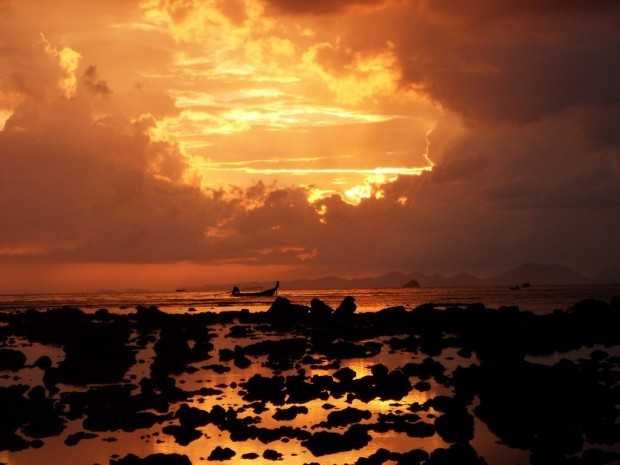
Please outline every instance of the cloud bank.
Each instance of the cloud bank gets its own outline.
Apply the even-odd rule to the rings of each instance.
[[[89,2],[89,7],[66,0],[57,4],[0,2],[0,225],[0,276],[14,291],[94,289],[123,283],[160,287],[234,281],[338,274],[352,277],[396,270],[452,273],[464,271],[488,274],[529,261],[562,263],[590,273],[620,264],[620,140],[617,129],[620,119],[619,8],[615,2],[547,2],[477,1],[475,6],[433,1],[288,2],[284,0],[220,2]],[[99,267],[107,273],[79,274]]]

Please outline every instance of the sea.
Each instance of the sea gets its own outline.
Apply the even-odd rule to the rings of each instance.
[[[283,440],[265,444],[256,439],[239,442],[213,424],[200,428],[201,437],[187,445],[178,444],[165,428],[178,422],[172,416],[169,421],[133,431],[98,431],[87,436],[76,445],[68,445],[69,435],[83,432],[85,428],[81,418],[69,420],[64,431],[58,436],[45,437],[41,446],[13,452],[0,448],[0,465],[85,465],[109,463],[130,453],[141,457],[161,453],[186,455],[194,465],[202,463],[216,447],[228,447],[237,453],[231,463],[251,463],[255,465],[270,465],[274,461],[265,457],[268,448],[283,454],[283,464],[351,465],[381,449],[404,453],[414,449],[422,449],[430,453],[436,449],[449,447],[438,434],[425,438],[410,437],[402,431],[373,431],[370,443],[363,448],[315,457],[297,440]],[[515,290],[505,286],[422,288],[288,290],[283,282],[278,295],[294,303],[309,306],[312,299],[316,297],[335,309],[346,296],[354,296],[358,312],[369,312],[400,306],[410,310],[427,303],[443,306],[483,303],[487,308],[513,306],[539,314],[568,309],[580,300],[593,299],[609,302],[614,296],[620,296],[620,285],[596,286],[537,286]],[[42,310],[66,306],[77,307],[90,314],[104,308],[113,313],[134,313],[137,306],[156,306],[167,313],[218,312],[246,309],[252,312],[267,311],[274,302],[274,297],[248,298],[233,297],[225,291],[186,292],[142,292],[0,295],[0,312],[22,312],[32,308]],[[413,403],[422,404],[438,396],[452,395],[449,389],[431,380],[430,391],[412,390],[399,401],[376,398],[369,401],[331,396],[328,405],[324,400],[316,399],[302,404],[308,411],[291,420],[276,421],[274,415],[279,408],[268,403],[265,411],[252,415],[260,426],[273,429],[283,425],[316,431],[329,415],[328,407],[340,410],[352,407],[371,412],[372,418],[364,422],[373,422],[383,414],[402,415]],[[241,368],[232,363],[227,364],[229,371],[215,372],[199,361],[173,379],[187,392],[204,388],[216,388],[220,395],[197,395],[184,401],[191,407],[209,411],[217,405],[240,412],[249,407],[238,386],[253,376],[273,377],[275,372],[269,367],[267,355],[252,357],[251,367]],[[29,362],[17,372],[0,371],[0,389],[15,385],[40,386],[44,372],[33,364],[42,355],[48,355],[56,366],[66,357],[62,347],[13,336],[1,342],[0,347],[21,350]],[[470,443],[489,465],[523,465],[529,463],[529,451],[508,448],[484,422],[475,417],[475,438]],[[347,358],[340,361],[338,367],[351,369],[360,377],[371,375],[371,366],[381,363],[393,370],[408,363],[424,363],[427,354],[386,349],[371,358]],[[231,349],[254,342],[254,335],[232,331],[234,324],[218,325],[211,328],[215,349],[211,363],[219,363],[216,350]],[[127,373],[123,382],[133,383],[133,389],[138,392],[138,381],[149,376],[150,361],[154,357],[153,341],[146,346],[138,348],[137,361]],[[477,362],[476,357],[464,357],[454,348],[445,348],[434,360],[445,366],[448,374],[458,366],[466,367]],[[60,392],[49,397],[62,406],[61,400],[84,391],[87,387],[59,384]],[[606,347],[595,346],[560,354],[572,358],[587,357],[591,351],[600,348],[620,357],[620,346]],[[306,366],[308,376],[330,374],[335,368]],[[553,364],[557,362],[554,357],[528,358],[532,362]],[[271,340],[286,336],[268,332],[255,332]],[[171,404],[169,414],[173,415],[181,402]],[[292,369],[281,373],[286,376],[300,373]],[[255,460],[245,460],[243,454],[254,454]],[[429,413],[424,420],[433,423]]]
[[[319,299],[335,309],[346,296],[354,296],[358,312],[370,312],[392,307],[401,306],[408,310],[427,303],[432,303],[439,307],[453,305],[464,306],[475,303],[482,303],[488,308],[498,308],[502,306],[513,306],[539,314],[568,309],[577,302],[588,299],[595,299],[609,302],[613,296],[620,296],[620,284],[610,285],[533,285],[528,288],[512,289],[506,286],[429,287],[411,288],[377,288],[289,290],[283,284],[278,294],[294,303],[309,306],[313,298]],[[88,314],[104,308],[113,313],[130,313],[138,306],[155,306],[168,313],[203,312],[219,312],[246,309],[252,312],[267,311],[276,297],[233,297],[229,291],[139,292],[125,292],[72,293],[64,294],[26,294],[0,295],[0,311],[24,311],[31,308],[40,310],[66,306],[79,308]]]

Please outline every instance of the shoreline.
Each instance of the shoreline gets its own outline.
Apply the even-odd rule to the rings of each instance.
[[[510,307],[490,309],[481,304],[437,308],[437,304],[427,304],[408,310],[402,305],[358,314],[354,299],[346,296],[336,309],[315,298],[304,306],[279,296],[266,311],[232,310],[170,314],[150,305],[136,308],[134,313],[113,313],[103,309],[91,314],[70,307],[0,314],[0,407],[8,412],[0,422],[0,448],[10,459],[44,451],[56,436],[64,440],[56,455],[71,454],[77,444],[100,443],[105,437],[134,432],[158,444],[173,442],[177,452],[160,463],[196,463],[197,443],[208,461],[231,457],[247,460],[234,452],[244,444],[264,451],[253,458],[264,464],[278,457],[299,464],[346,457],[347,463],[403,463],[439,464],[446,456],[464,463],[484,463],[484,447],[480,451],[473,425],[482,423],[509,448],[527,453],[532,461],[553,459],[555,463],[589,463],[583,458],[596,457],[599,464],[620,460],[618,412],[615,402],[620,364],[620,299],[580,301],[567,310],[540,315]],[[102,459],[111,464],[154,463],[145,453],[139,459],[137,442]],[[588,356],[545,365],[528,360],[586,349]],[[393,437],[396,450],[377,448],[372,444]],[[407,450],[405,439],[418,441],[419,447]],[[308,427],[303,418],[323,418]],[[222,436],[220,450],[209,437]],[[442,448],[429,448],[429,440],[442,443]],[[328,414],[320,405],[335,404]]]

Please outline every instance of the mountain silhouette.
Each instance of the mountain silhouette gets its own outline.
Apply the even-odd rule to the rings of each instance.
[[[379,276],[349,279],[333,276],[327,276],[316,278],[304,278],[288,280],[281,279],[283,289],[349,289],[372,288],[399,288],[413,281],[418,282],[421,287],[448,287],[493,285],[504,286],[519,286],[528,281],[532,286],[541,285],[575,285],[598,284],[620,284],[620,267],[611,268],[592,276],[587,276],[567,267],[556,264],[540,264],[529,262],[509,271],[494,276],[483,278],[467,273],[461,273],[448,276],[437,274],[427,274],[419,272],[405,273],[399,271],[386,273]],[[194,291],[227,290],[232,289],[232,284],[223,285],[206,285],[190,289]],[[273,285],[269,282],[264,285]]]

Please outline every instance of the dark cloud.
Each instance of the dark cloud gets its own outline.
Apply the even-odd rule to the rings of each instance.
[[[507,121],[528,122],[560,113],[575,105],[609,107],[620,103],[620,90],[616,84],[620,76],[620,63],[615,59],[620,43],[620,37],[613,28],[603,23],[597,32],[588,28],[572,31],[564,30],[564,37],[548,37],[544,35],[535,35],[524,29],[522,38],[517,32],[486,36],[484,40],[472,41],[466,36],[446,31],[451,40],[440,40],[427,47],[421,47],[417,40],[401,44],[400,50],[404,72],[404,82],[414,85],[435,100],[472,121]],[[567,29],[575,26],[566,24]],[[525,23],[519,27],[528,28]]]
[[[146,81],[127,89],[138,81],[139,73],[127,77],[123,66],[114,73],[97,56],[84,54],[83,61],[99,65],[79,68],[76,98],[58,98],[59,62],[31,45],[37,34],[20,29],[15,38],[0,29],[0,93],[19,93],[19,102],[0,135],[0,252],[14,261],[26,254],[60,262],[173,263],[181,261],[254,264],[294,264],[301,274],[372,274],[385,271],[498,272],[526,261],[557,262],[594,272],[620,263],[620,141],[617,130],[620,119],[617,2],[535,1],[421,2],[290,2],[271,0],[268,11],[284,15],[323,15],[315,37],[305,39],[307,47],[321,43],[317,59],[324,72],[337,77],[359,54],[391,48],[402,71],[402,90],[415,90],[442,108],[445,114],[429,137],[434,169],[419,176],[402,176],[383,186],[382,195],[351,206],[336,194],[311,205],[307,200],[308,188],[291,186],[287,177],[273,185],[257,180],[253,185],[209,191],[186,185],[184,178],[187,160],[175,142],[156,140],[149,133],[161,116],[178,113],[171,98]],[[413,109],[411,115],[376,124],[340,126],[342,137],[334,140],[332,127],[303,128],[284,138],[277,132],[255,127],[246,133],[212,136],[212,152],[233,161],[255,158],[318,157],[324,168],[359,167],[360,153],[369,167],[381,166],[392,153],[397,166],[424,166],[425,137]],[[140,70],[165,69],[175,49],[168,43],[147,41],[157,63],[140,62]],[[245,20],[243,2],[218,3],[235,24]],[[127,63],[139,58],[137,50],[122,50],[115,41],[106,54]],[[402,114],[401,94],[381,103],[384,115]],[[192,2],[167,2],[178,21],[191,12]],[[255,136],[267,144],[248,147],[247,140]]]
[[[423,12],[432,18],[462,22],[473,22],[478,23],[486,21],[516,17],[516,18],[538,16],[588,16],[599,13],[615,13],[619,11],[618,2],[611,0],[595,0],[591,1],[571,0],[551,0],[542,2],[535,0],[477,0],[466,2],[454,2],[443,0],[424,0],[419,3]]]
[[[341,1],[319,0],[302,0],[298,1],[290,0],[266,0],[267,5],[274,9],[278,13],[282,14],[303,15],[321,15],[341,13],[351,8],[357,7],[366,8],[375,8],[384,4],[387,0],[345,0]]]
[[[439,184],[459,180],[466,180],[484,171],[490,162],[487,156],[479,154],[474,155],[468,155],[441,163],[436,166],[431,173],[430,176],[433,181]]]
[[[43,251],[45,256],[75,260],[138,262],[187,259],[193,256],[203,237],[205,228],[215,219],[213,201],[198,189],[190,188],[178,182],[185,161],[174,144],[150,140],[144,122],[132,123],[120,117],[93,120],[79,100],[58,99],[48,105],[39,105],[36,111],[20,109],[9,119],[0,135],[0,221],[5,225],[0,233],[0,242],[5,250],[24,248]]]
[[[110,89],[105,81],[99,79],[97,70],[97,66],[91,65],[84,72],[82,76],[85,85],[92,93],[99,94],[105,97],[112,93],[111,89]]]

